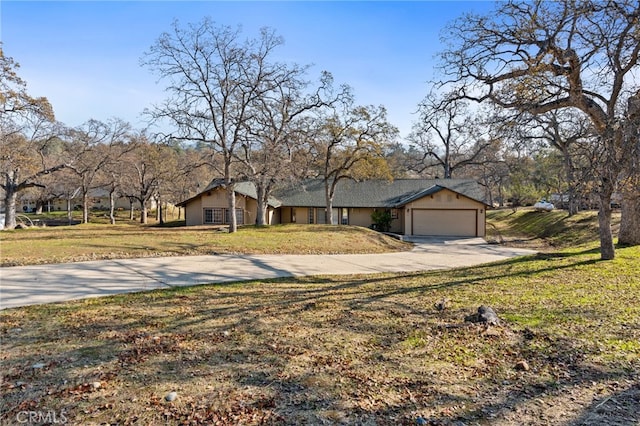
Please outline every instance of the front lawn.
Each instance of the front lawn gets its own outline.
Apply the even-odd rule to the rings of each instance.
[[[311,225],[277,225],[266,227],[245,226],[239,228],[238,232],[230,234],[222,227],[161,227],[130,224],[119,225],[93,224],[71,226],[21,229],[0,232],[1,256],[1,266],[6,266],[136,257],[194,255],[219,253],[270,254],[303,254],[376,253],[409,250],[411,245],[365,228],[349,226]]]
[[[293,278],[228,285],[210,285],[0,311],[2,346],[2,405],[0,413],[3,424],[14,424],[22,412],[63,414],[70,424],[189,424],[256,425],[260,424],[459,425],[630,425],[639,423],[640,365],[640,247],[619,249],[615,261],[600,261],[596,247],[591,245],[470,268],[417,274]],[[488,328],[463,321],[483,303],[495,308],[503,324]],[[441,311],[433,307],[445,297],[447,308]],[[173,391],[174,401],[164,399]]]

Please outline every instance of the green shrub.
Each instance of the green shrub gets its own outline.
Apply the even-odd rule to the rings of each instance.
[[[380,211],[382,210],[377,210],[372,213],[371,217],[374,224],[374,229],[384,232],[388,232],[390,230],[392,218],[390,210]]]

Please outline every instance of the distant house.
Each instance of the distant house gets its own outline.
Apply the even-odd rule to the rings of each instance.
[[[50,200],[42,207],[44,212],[51,211],[67,211],[69,204],[71,209],[82,210],[82,197],[78,188],[70,200],[63,198],[57,198]],[[110,206],[109,193],[106,189],[96,188],[89,191],[88,196],[89,210],[108,210]],[[20,212],[30,213],[36,211],[38,200],[34,198],[31,194],[28,193],[18,199],[18,208]],[[140,208],[138,200],[131,200],[125,196],[118,195],[115,199],[114,208],[127,210],[132,207],[132,202],[134,210]],[[148,208],[154,209],[156,206],[155,199],[150,199]]]
[[[440,179],[398,179],[393,181],[374,180],[358,182],[345,180],[339,182],[334,196],[332,213],[335,223],[367,227],[373,226],[372,213],[377,210],[390,211],[392,219],[390,232],[407,235],[458,236],[485,236],[485,213],[488,206],[484,200],[484,192],[477,182],[470,180]],[[274,193],[268,204],[268,224],[298,223],[303,224],[325,224],[325,204],[324,185],[322,180],[310,180],[293,187],[283,188]],[[185,208],[186,226],[225,224],[229,222],[226,193],[223,181],[216,178],[204,191],[176,205]],[[249,182],[236,183],[237,224],[254,224],[256,220],[257,206],[255,186]]]

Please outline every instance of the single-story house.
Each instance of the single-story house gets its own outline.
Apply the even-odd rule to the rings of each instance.
[[[334,197],[332,214],[335,223],[367,227],[373,226],[372,213],[377,210],[390,211],[392,219],[390,232],[407,235],[470,236],[485,237],[485,213],[488,206],[484,199],[484,191],[476,181],[455,179],[397,179],[392,181],[380,180],[361,181],[343,180],[338,183]],[[303,182],[297,185],[275,191],[268,204],[268,224],[302,223],[307,224],[325,223],[325,197],[323,180],[317,179]],[[186,226],[214,224],[222,225],[229,222],[226,193],[223,181],[215,178],[205,190],[176,205],[185,208]],[[239,182],[236,187],[237,224],[254,224],[256,220],[257,206],[255,186],[249,182]]]

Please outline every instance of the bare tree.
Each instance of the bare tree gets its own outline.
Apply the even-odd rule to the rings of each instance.
[[[588,158],[593,157],[593,146],[598,144],[593,137],[593,129],[588,119],[578,111],[566,109],[551,111],[545,114],[533,117],[534,126],[540,130],[542,140],[555,149],[561,154],[565,180],[567,184],[567,204],[569,215],[577,213],[581,204],[580,200],[584,179],[580,172]],[[593,170],[590,166],[588,169]]]
[[[442,167],[443,178],[448,179],[452,178],[453,173],[459,169],[479,163],[482,152],[491,145],[491,140],[482,136],[483,125],[480,120],[480,111],[471,111],[468,107],[469,101],[448,95],[440,96],[435,93],[431,93],[418,105],[419,121],[414,124],[412,132],[409,137],[415,152],[420,153],[420,158],[414,164],[419,167],[413,170],[420,174],[427,168]]]
[[[122,157],[122,168],[127,180],[127,184],[123,186],[123,191],[126,197],[138,201],[141,211],[140,223],[148,224],[148,211],[151,200],[167,191],[169,185],[178,168],[177,154],[174,147],[163,143],[153,143],[143,134],[132,135],[132,142],[136,147]]]
[[[194,147],[180,147],[174,146],[177,156],[175,170],[163,187],[164,201],[174,204],[186,199],[195,194],[211,180],[211,176],[214,168],[210,165],[212,156],[208,147],[192,148]],[[178,209],[178,219],[181,219],[182,214],[182,210]]]
[[[346,179],[360,179],[376,177],[392,179],[384,157],[384,148],[394,141],[398,134],[398,130],[388,122],[385,108],[381,106],[354,106],[352,99],[346,99],[332,108],[330,114],[322,117],[319,123],[319,131],[313,140],[313,147],[319,174],[324,179],[326,205],[325,216],[325,223],[334,224],[332,214],[335,191],[339,181]]]
[[[322,74],[319,86],[310,94],[303,92],[310,84],[302,79],[307,69],[296,66],[287,67],[283,65],[268,83],[270,87],[261,91],[263,95],[256,99],[252,109],[252,119],[247,122],[247,138],[243,143],[238,156],[240,161],[245,167],[245,172],[256,187],[258,205],[256,221],[257,225],[265,225],[268,201],[274,188],[296,175],[294,160],[296,153],[306,148],[308,144],[304,143],[306,134],[306,128],[309,124],[309,114],[315,110],[332,105],[342,97],[346,88],[342,87],[340,93],[334,96],[332,85],[333,78],[327,71]]]
[[[120,122],[124,127],[121,132],[114,132],[111,140],[108,144],[107,155],[106,160],[99,170],[96,179],[95,186],[107,191],[109,195],[109,214],[110,224],[114,225],[116,221],[115,209],[116,205],[116,199],[124,195],[125,191],[127,177],[126,168],[122,165],[124,160],[128,158],[129,154],[137,149],[137,143],[132,130],[127,124]],[[116,131],[120,127],[116,125],[112,130]],[[114,124],[118,123],[117,119]]]
[[[99,180],[100,174],[109,164],[116,162],[124,152],[121,148],[124,140],[131,131],[131,125],[119,119],[112,119],[105,123],[97,120],[91,119],[81,126],[71,131],[71,136],[73,140],[73,150],[75,154],[72,168],[78,176],[78,182],[82,198],[83,214],[82,223],[89,223],[89,192],[103,185]]]
[[[167,90],[171,97],[149,112],[154,120],[168,122],[175,130],[171,138],[209,145],[222,157],[222,173],[228,196],[231,223],[229,231],[234,233],[237,229],[234,186],[238,175],[236,170],[237,152],[246,137],[247,122],[252,118],[252,105],[263,95],[263,91],[271,89],[270,83],[281,70],[280,64],[269,62],[275,51],[284,41],[270,29],[263,29],[257,39],[241,40],[241,32],[226,26],[218,26],[207,17],[198,24],[181,27],[175,21],[171,33],[163,33],[146,54],[143,63],[168,83]]]
[[[447,28],[449,46],[442,55],[442,72],[450,78],[449,83],[456,84],[459,96],[479,101],[490,101],[502,107],[536,115],[566,108],[579,109],[589,118],[602,148],[598,166],[600,207],[599,212],[601,259],[614,259],[615,253],[611,228],[611,196],[615,188],[624,161],[625,143],[620,114],[625,98],[638,90],[638,81],[633,78],[633,73],[639,68],[638,57],[640,50],[640,4],[634,0],[625,0],[614,2],[597,2],[574,0],[560,2],[511,0],[500,4],[490,16],[465,15]]]
[[[26,82],[19,77],[17,73],[19,66],[13,59],[4,55],[4,51],[0,48],[0,187],[4,191],[5,219],[4,229],[13,229],[16,225],[16,203],[18,194],[28,188],[42,187],[41,178],[65,167],[67,162],[63,155],[50,151],[51,144],[57,141],[61,126],[55,122],[52,108],[47,99],[42,97],[36,98],[29,95],[26,90]]]
[[[494,136],[491,144],[481,151],[477,159],[476,164],[470,165],[464,169],[466,176],[475,178],[485,188],[486,198],[490,206],[497,205],[504,206],[505,199],[504,190],[509,177],[509,165],[505,158],[506,145],[502,139]]]

